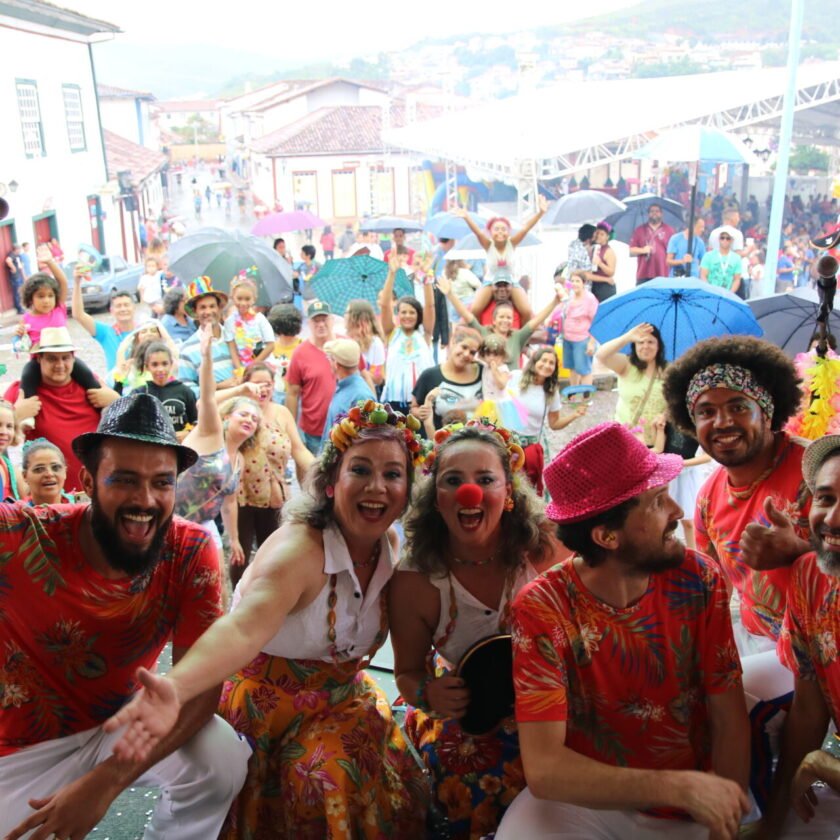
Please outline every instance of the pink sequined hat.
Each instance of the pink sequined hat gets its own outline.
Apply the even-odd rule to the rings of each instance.
[[[551,500],[546,509],[547,516],[557,523],[570,523],[582,521],[605,511],[652,488],[666,485],[682,471],[682,458],[677,455],[658,455],[650,450],[620,423],[611,422],[597,425],[574,438],[552,461],[544,470],[544,478]]]

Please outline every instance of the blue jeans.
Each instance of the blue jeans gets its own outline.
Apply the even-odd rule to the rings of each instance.
[[[300,430],[300,434],[304,444],[309,451],[316,457],[320,454],[322,441],[321,436],[312,435]]]

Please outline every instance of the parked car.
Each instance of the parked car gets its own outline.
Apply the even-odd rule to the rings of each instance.
[[[86,311],[104,310],[108,308],[111,295],[114,291],[125,291],[132,295],[136,301],[140,301],[137,289],[138,282],[144,271],[144,266],[140,264],[129,264],[119,255],[104,256],[100,264],[87,279],[82,281],[82,293]],[[67,307],[70,311],[74,280],[73,273],[77,262],[71,262],[63,266],[68,282],[68,294]]]

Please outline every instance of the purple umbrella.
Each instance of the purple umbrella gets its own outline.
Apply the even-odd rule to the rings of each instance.
[[[266,236],[288,232],[307,230],[324,227],[327,223],[319,217],[305,210],[272,213],[261,220],[253,227],[251,233],[255,235]]]

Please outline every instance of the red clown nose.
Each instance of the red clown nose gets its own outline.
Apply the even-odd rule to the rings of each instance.
[[[461,506],[467,508],[478,507],[483,499],[483,492],[482,488],[475,484],[471,483],[460,485],[457,490],[455,496],[456,502]]]

